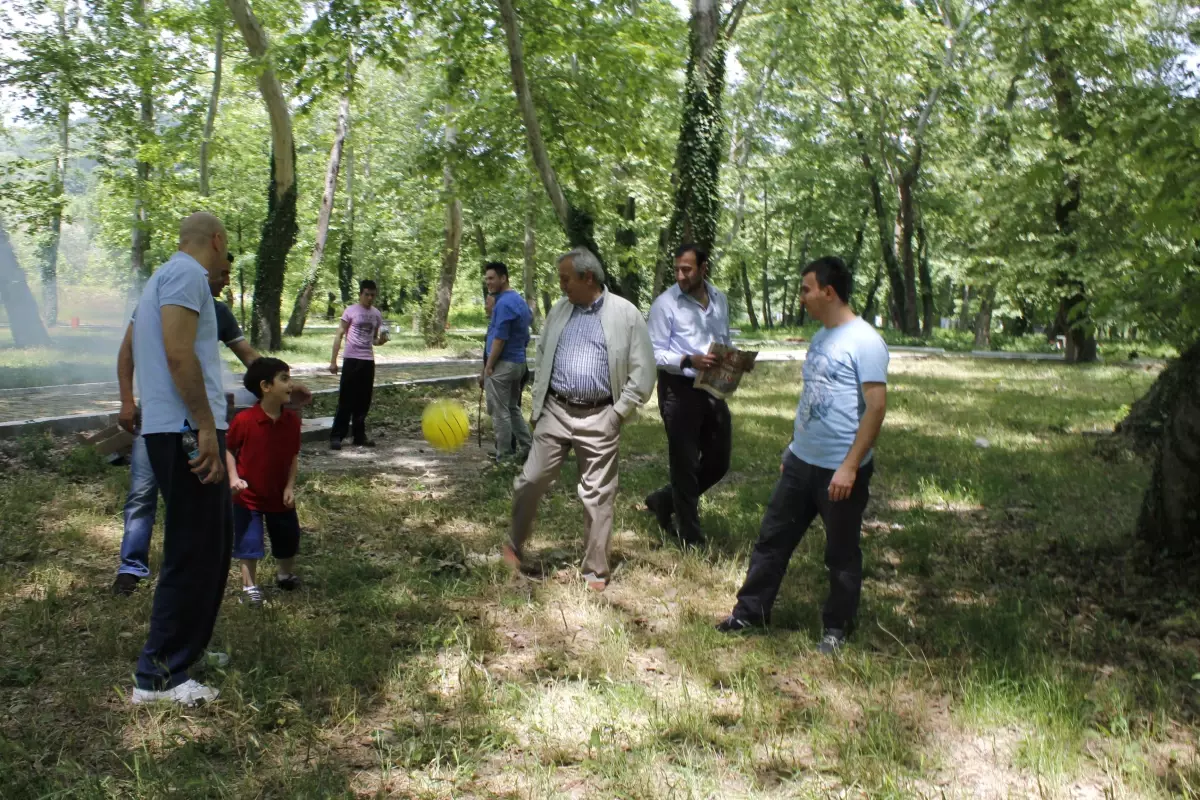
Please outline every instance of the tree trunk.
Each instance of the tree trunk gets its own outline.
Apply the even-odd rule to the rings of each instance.
[[[1150,483],[1145,493],[1137,529],[1138,536],[1159,551],[1175,557],[1195,556],[1200,532],[1200,340],[1163,371],[1147,393],[1134,404],[1126,418],[1117,427],[1117,433],[1127,436],[1135,447],[1151,456],[1153,465]]]
[[[203,130],[200,149],[199,172],[199,192],[202,197],[208,197],[210,193],[209,177],[210,149],[218,108],[222,80],[225,22],[224,15],[217,10],[216,15],[214,53],[214,73],[208,108]]]
[[[875,274],[867,296],[866,302],[863,308],[862,316],[867,319],[870,324],[875,325],[875,317],[879,315],[878,302],[878,292],[882,283],[884,269],[882,264],[877,264]]]
[[[534,331],[540,329],[539,320],[540,316],[536,293],[536,240],[534,199],[531,195],[527,204],[524,225],[523,252],[523,294],[532,315],[532,327]]]
[[[915,235],[915,200],[913,196],[918,166],[915,160],[913,166],[903,172],[897,186],[899,199],[900,213],[899,243],[900,257],[903,274],[903,304],[897,308],[901,313],[901,324],[903,333],[915,336],[921,333],[918,313],[917,284],[914,241]]]
[[[430,347],[445,347],[445,332],[461,248],[462,228],[462,204],[456,193],[453,171],[449,158],[456,145],[457,131],[452,122],[447,124],[445,135],[447,154],[443,169],[443,190],[447,205],[444,230],[445,236],[442,257],[442,266],[436,291],[430,323],[424,333],[425,344]]]
[[[652,289],[651,303],[659,296],[669,282],[668,275],[673,270],[673,262],[669,238],[669,230],[665,228],[660,228]]]
[[[485,233],[481,224],[477,222],[474,226],[475,239],[480,258],[480,276],[481,298],[485,303],[488,294],[485,277],[485,271],[483,268],[488,262],[488,253]]]
[[[354,152],[352,143],[348,143],[345,154],[346,164],[346,202],[343,220],[343,231],[339,249],[337,268],[338,283],[342,302],[344,306],[351,304],[354,270],[353,260],[355,196],[354,191]]]
[[[502,25],[505,32],[514,89],[523,121],[529,152],[557,217],[571,247],[586,247],[604,265],[603,256],[594,238],[594,222],[591,215],[571,202],[562,189],[546,149],[524,65],[520,28],[512,0],[498,0]],[[607,288],[620,295],[619,283],[606,267]]]
[[[541,293],[542,304],[545,315],[548,315],[553,305],[553,301],[548,291],[542,288]]]
[[[617,259],[622,295],[640,309],[642,282],[637,260],[636,250],[638,239],[635,223],[636,208],[634,196],[629,195],[617,210],[622,222],[616,230],[615,237],[617,248]]]
[[[721,29],[719,0],[692,0],[689,30],[689,58],[686,72],[684,102],[675,165],[676,187],[673,212],[670,225],[672,248],[684,242],[693,242],[711,253],[715,243],[721,205],[719,175],[725,132],[724,120],[721,110],[725,79],[725,39]]]
[[[319,282],[321,264],[325,250],[343,151],[349,128],[350,96],[353,87],[354,75],[352,64],[347,64],[346,82],[340,102],[335,128],[335,134],[328,161],[313,250],[307,271],[295,301],[293,310],[286,329],[286,335],[295,337],[302,334],[314,293]]]
[[[852,300],[853,298],[853,279],[861,253],[864,242],[866,224],[869,213],[869,206],[864,206],[852,249],[845,263],[852,279],[851,290]]]
[[[928,251],[928,243],[925,228],[923,224],[917,227],[917,258],[923,314],[922,327],[922,333],[927,338],[931,337],[936,324],[935,312],[934,292],[929,264]]]
[[[131,241],[131,268],[135,281],[135,285],[139,290],[151,275],[152,269],[146,258],[149,249],[151,233],[146,195],[152,166],[143,156],[143,151],[154,142],[154,94],[153,71],[148,62],[153,58],[146,46],[139,53],[140,67],[138,71],[139,117],[136,136],[137,152],[135,159],[134,217]],[[145,0],[134,0],[134,18],[139,26],[141,39],[147,46],[151,36],[145,10]]]
[[[744,259],[739,259],[745,305],[750,322],[753,331],[759,331],[759,324],[753,307],[754,303],[748,271]]]
[[[972,294],[970,285],[963,284],[963,290],[958,323],[958,330],[967,330],[970,323],[970,302]]]
[[[288,256],[294,243],[297,231],[296,212],[297,190],[295,178],[295,150],[290,115],[279,79],[267,60],[269,44],[265,31],[249,7],[247,0],[225,0],[244,39],[252,59],[258,62],[257,83],[269,116],[272,138],[268,211],[264,220],[257,255],[257,269],[250,331],[252,343],[258,349],[278,350],[281,344],[281,301]]]
[[[996,289],[994,285],[985,287],[980,297],[980,307],[975,321],[974,338],[974,350],[991,350],[991,331]]]
[[[905,282],[896,257],[895,246],[894,221],[890,217],[884,200],[879,177],[868,152],[865,138],[861,131],[855,131],[860,147],[860,157],[867,174],[869,187],[876,219],[882,257],[889,283],[891,302],[901,319],[905,317],[906,311],[903,306],[905,295]]]
[[[65,193],[65,184],[69,147],[69,119],[70,105],[66,87],[60,87],[57,112],[57,127],[58,143],[51,180],[50,193],[52,200],[49,235],[41,251],[41,273],[43,314],[47,325],[57,325],[58,307],[57,278],[57,264],[63,214],[66,202]],[[66,3],[61,3],[57,10],[56,21],[60,52],[68,52],[69,48],[66,12]]]
[[[14,343],[17,348],[50,346],[51,341],[45,326],[38,314],[38,307],[28,286],[25,274],[18,264],[6,231],[0,226],[0,301],[4,305]]]
[[[770,302],[770,289],[768,272],[769,264],[769,245],[768,234],[769,212],[769,195],[764,187],[763,198],[762,261],[762,310],[765,328],[772,330],[774,326],[773,316]]]
[[[1058,251],[1063,264],[1056,283],[1062,292],[1054,326],[1066,336],[1066,360],[1070,363],[1092,362],[1098,359],[1098,351],[1085,283],[1072,274],[1079,247],[1074,218],[1082,204],[1082,176],[1075,155],[1083,148],[1084,137],[1090,126],[1081,108],[1082,88],[1065,55],[1054,40],[1055,33],[1048,26],[1041,31],[1041,46],[1056,110],[1059,134],[1068,145],[1066,154],[1059,160],[1062,173],[1062,187],[1055,204],[1054,217],[1059,236]]]

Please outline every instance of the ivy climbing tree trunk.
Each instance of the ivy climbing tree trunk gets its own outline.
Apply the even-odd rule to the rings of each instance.
[[[323,194],[319,211],[313,252],[285,332],[289,336],[298,336],[302,334],[314,293],[319,282],[321,264],[326,245],[344,147],[349,132],[350,98],[354,83],[354,69],[352,60],[348,60],[343,91],[335,124],[335,132],[326,170]]]
[[[269,43],[265,32],[245,0],[225,0],[244,39],[251,57],[259,63],[257,82],[268,113],[272,136],[268,208],[257,253],[257,269],[250,331],[252,344],[259,349],[279,349],[281,342],[281,302],[288,255],[295,241],[297,231],[296,214],[297,192],[295,177],[295,149],[290,115],[280,82],[268,60]]]
[[[18,348],[51,346],[51,340],[39,314],[37,305],[27,283],[25,274],[18,264],[7,232],[0,226],[0,301],[4,305],[14,343]]]
[[[1117,432],[1127,437],[1135,448],[1149,456],[1152,464],[1151,480],[1146,490],[1137,526],[1138,536],[1158,552],[1178,558],[1195,556],[1200,542],[1200,339],[1189,347],[1180,358],[1168,364],[1147,393],[1134,404],[1126,418],[1117,427]]]
[[[497,0],[509,56],[511,77],[522,118],[529,152],[553,208],[571,247],[585,247],[604,264],[604,258],[595,240],[593,219],[590,213],[574,204],[562,189],[546,148],[526,71],[519,22],[512,0]],[[608,289],[617,294],[621,294],[619,283],[611,271],[605,268]]]
[[[642,281],[637,259],[636,250],[638,239],[635,223],[636,208],[634,196],[629,195],[617,209],[622,223],[616,229],[615,238],[617,249],[618,270],[620,274],[621,294],[639,308],[642,291]]]
[[[685,81],[684,101],[675,164],[675,190],[674,207],[669,228],[672,249],[685,242],[695,243],[711,253],[715,244],[721,206],[719,171],[725,139],[725,124],[721,108],[725,82],[725,54],[727,44],[737,25],[744,7],[744,0],[735,3],[726,21],[722,24],[719,0],[692,0],[689,27],[689,56]]]

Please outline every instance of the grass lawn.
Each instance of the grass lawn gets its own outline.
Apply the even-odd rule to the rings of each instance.
[[[608,593],[591,595],[578,575],[582,518],[571,464],[545,500],[530,554],[546,575],[541,581],[511,578],[496,557],[508,516],[512,469],[489,467],[474,443],[450,457],[418,452],[416,417],[429,395],[397,392],[379,396],[373,414],[382,447],[370,455],[305,446],[300,483],[305,589],[253,611],[228,598],[213,643],[234,658],[228,670],[207,676],[223,693],[214,706],[192,711],[133,708],[126,701],[152,598],[146,588],[128,600],[108,596],[119,544],[126,475],[63,443],[45,439],[0,443],[0,795],[7,800],[48,797],[416,798],[1194,797],[1200,789],[1197,733],[1200,728],[1200,627],[1192,574],[1148,569],[1130,537],[1147,471],[1139,461],[1100,458],[1082,432],[1110,426],[1153,376],[1123,368],[897,359],[864,540],[866,579],[859,632],[843,656],[817,655],[818,613],[825,589],[819,524],[794,556],[769,633],[727,638],[711,627],[731,606],[789,433],[800,380],[798,365],[763,365],[732,402],[735,434],[732,472],[703,502],[709,545],[686,552],[663,540],[639,502],[666,475],[665,438],[653,406],[626,427],[613,547],[617,570]],[[476,394],[458,395],[474,416]]]

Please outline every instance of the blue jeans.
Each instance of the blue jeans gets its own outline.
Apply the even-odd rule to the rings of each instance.
[[[130,474],[130,489],[124,508],[124,532],[120,551],[121,561],[117,574],[131,574],[139,578],[147,578],[150,574],[148,563],[150,546],[157,508],[158,487],[150,462],[144,438],[140,435],[135,438],[131,453]]]

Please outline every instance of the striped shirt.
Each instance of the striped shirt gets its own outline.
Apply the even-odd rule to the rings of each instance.
[[[606,298],[602,295],[588,307],[575,306],[561,333],[555,352],[550,381],[551,390],[571,400],[588,403],[601,401],[612,396],[607,346],[599,312]]]

